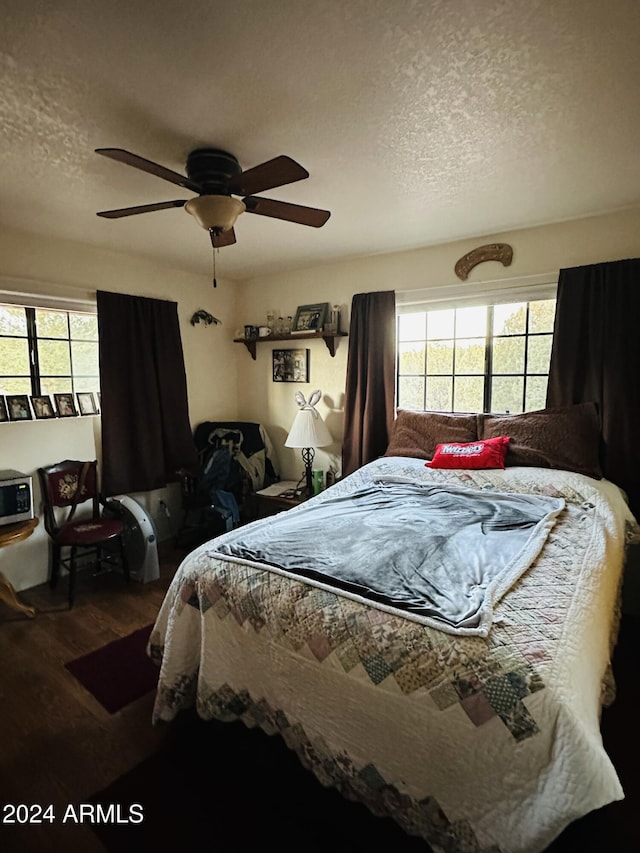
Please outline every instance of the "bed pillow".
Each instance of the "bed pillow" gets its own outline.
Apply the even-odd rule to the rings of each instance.
[[[511,439],[507,449],[506,466],[528,466],[566,470],[600,479],[603,475],[600,462],[600,432],[598,411],[595,403],[583,403],[564,407],[547,409],[510,415],[478,414],[478,436],[483,439],[507,434]]]
[[[499,436],[494,438],[484,439],[466,443],[442,443],[437,445],[432,461],[424,463],[427,467],[436,468],[459,469],[482,469],[505,468],[505,458],[509,441],[509,436]]]
[[[475,415],[459,415],[437,412],[420,412],[398,409],[392,430],[389,443],[384,456],[400,456],[427,459],[433,458],[437,443],[454,442],[468,442],[477,439],[477,424]]]

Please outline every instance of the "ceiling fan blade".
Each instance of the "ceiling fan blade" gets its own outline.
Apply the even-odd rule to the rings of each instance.
[[[94,150],[95,152],[114,160],[124,163],[140,170],[168,181],[177,185],[191,190],[197,193],[202,193],[202,188],[187,177],[146,159],[120,148],[102,148]]]
[[[144,213],[171,208],[182,207],[186,204],[186,200],[175,200],[150,204],[98,212],[97,215],[104,218],[109,218],[114,219]]]
[[[255,196],[243,198],[247,212],[276,218],[318,228],[323,226],[332,214],[328,211]]]
[[[235,244],[236,240],[234,229],[230,229],[216,234],[212,229],[210,232],[212,245],[214,248],[218,248]]]
[[[228,191],[234,194],[247,195],[256,193],[308,178],[310,173],[289,156],[281,155],[245,171],[230,180],[227,186]]]

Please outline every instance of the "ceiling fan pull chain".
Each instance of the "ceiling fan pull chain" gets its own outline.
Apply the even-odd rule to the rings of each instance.
[[[216,247],[213,247],[213,287],[217,289],[216,270],[216,254],[217,250]]]

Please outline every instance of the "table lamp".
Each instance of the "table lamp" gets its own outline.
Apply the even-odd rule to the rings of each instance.
[[[305,467],[305,477],[306,481],[305,490],[307,497],[313,496],[312,465],[315,454],[315,448],[330,445],[333,440],[321,416],[315,408],[315,404],[321,399],[321,390],[312,391],[308,403],[301,392],[296,392],[295,396],[299,409],[285,442],[285,446],[295,448],[302,448],[302,457]]]

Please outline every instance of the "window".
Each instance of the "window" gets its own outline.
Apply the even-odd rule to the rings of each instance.
[[[397,403],[399,408],[438,411],[514,413],[545,407],[555,310],[555,298],[534,301],[444,309],[413,311],[398,316]]]
[[[99,391],[98,331],[96,314],[2,304],[0,308],[0,393],[38,395],[71,392]]]

